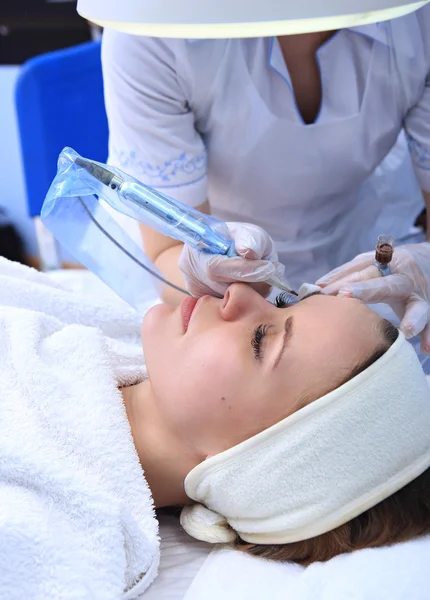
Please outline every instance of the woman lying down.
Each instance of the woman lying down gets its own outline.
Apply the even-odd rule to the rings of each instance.
[[[190,535],[210,543],[225,543],[254,555],[306,565],[358,549],[402,542],[430,532],[430,391],[414,351],[400,332],[357,300],[314,295],[293,306],[271,305],[245,284],[232,284],[223,298],[186,299],[178,309],[160,304],[151,308],[141,324],[136,314],[121,303],[105,304],[62,289],[41,273],[4,260],[0,261],[0,531],[0,597],[41,599],[52,598],[135,598],[146,590],[157,575],[159,545],[154,507],[183,506],[180,523]]]

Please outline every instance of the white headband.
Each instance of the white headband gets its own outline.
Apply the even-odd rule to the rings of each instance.
[[[413,348],[401,333],[396,342],[382,357],[362,373],[332,392],[317,400],[270,428],[234,447],[205,461],[193,469],[184,480],[187,496],[201,504],[185,507],[181,515],[181,524],[191,536],[213,543],[234,541],[237,533],[246,542],[258,544],[284,544],[311,538],[330,531],[354,518],[388,497],[422,474],[430,465],[430,389]]]

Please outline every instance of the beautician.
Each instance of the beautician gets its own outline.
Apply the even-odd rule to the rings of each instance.
[[[109,161],[143,182],[187,204],[231,223],[230,231],[242,260],[204,255],[142,226],[145,251],[168,279],[188,288],[193,295],[221,295],[230,281],[250,281],[256,269],[262,272],[278,259],[286,266],[288,279],[295,287],[304,281],[319,281],[327,272],[373,246],[375,227],[397,221],[396,237],[406,235],[421,209],[413,199],[420,189],[430,209],[430,3],[407,0],[354,0],[341,10],[349,14],[338,17],[339,2],[335,0],[310,0],[300,3],[283,0],[248,3],[232,0],[186,1],[152,0],[114,2],[79,0],[77,9],[85,16],[104,25],[103,64],[106,104],[110,130]],[[327,292],[354,296],[369,302],[386,302],[403,318],[402,329],[409,337],[424,331],[422,350],[430,350],[429,305],[430,269],[430,244],[413,244],[397,250],[388,277],[376,277],[370,254],[356,260],[322,279]],[[397,142],[403,129],[406,133],[412,165],[420,187],[403,166],[395,168]],[[408,203],[405,216],[392,200],[402,192]],[[166,289],[166,301],[179,302],[179,294]],[[408,153],[397,162],[411,165]]]

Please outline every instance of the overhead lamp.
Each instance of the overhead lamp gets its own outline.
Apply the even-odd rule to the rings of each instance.
[[[396,18],[414,11],[427,4],[430,0],[248,0],[78,0],[77,9],[80,15],[98,25],[137,35],[156,37],[187,38],[193,39],[261,37],[334,30],[368,24]]]

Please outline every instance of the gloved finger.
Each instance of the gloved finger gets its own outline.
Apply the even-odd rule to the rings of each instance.
[[[212,282],[210,287],[198,280],[192,280],[188,279],[186,282],[186,289],[193,297],[198,298],[208,295],[218,298],[223,298],[227,290],[231,283]],[[266,298],[270,295],[272,288],[269,284],[263,283],[245,283],[253,288],[256,292],[264,298]]]
[[[370,252],[359,255],[349,262],[331,271],[319,279],[315,284],[321,287],[324,287],[356,271],[361,270],[373,263],[375,254]]]
[[[195,297],[201,297],[205,295],[209,295],[222,298],[228,286],[226,283],[210,281],[207,275],[207,264],[212,255],[202,251],[196,251],[186,245],[185,244],[179,258],[178,265],[183,274],[186,288],[189,293]]]
[[[275,275],[278,279],[282,279],[284,272],[284,266],[279,263],[273,263],[266,261],[251,261],[238,257],[231,258],[219,255],[212,255],[202,251],[196,251],[185,245],[181,253],[178,264],[183,274],[187,291],[196,298],[206,295],[218,297],[223,297],[229,285],[234,282],[252,283],[255,290],[265,298],[270,294],[271,286],[265,283]]]
[[[430,355],[430,320],[429,320],[423,331],[421,335],[421,345],[420,349],[423,354]]]
[[[207,295],[219,298],[223,298],[229,285],[230,284],[219,282],[206,282],[202,281],[197,277],[188,275],[184,277],[186,290],[195,298],[199,298]]]
[[[405,313],[401,322],[400,327],[406,338],[409,339],[423,332],[428,323],[429,315],[429,307],[427,302],[420,298],[417,297],[406,304]]]
[[[361,300],[366,303],[372,304],[379,303],[389,303],[394,300],[405,300],[413,293],[413,283],[410,278],[400,274],[395,274],[384,277],[379,277],[374,279],[346,285],[339,290],[339,295],[348,295]]]
[[[230,234],[234,240],[236,252],[243,258],[251,260],[259,260],[263,259],[270,260],[277,260],[277,254],[271,237],[260,227],[252,224],[236,223],[228,223],[228,227]]]
[[[258,283],[252,284],[254,283],[249,283],[250,287],[251,287],[259,294],[264,298],[266,298],[270,295],[272,288],[269,284],[263,283]]]
[[[392,300],[388,303],[391,308],[398,319],[398,321],[399,319],[398,326],[400,326],[401,319],[402,320],[405,313],[405,304],[404,300]]]
[[[206,267],[207,276],[213,281],[233,283],[231,282],[237,282],[258,283],[267,282],[271,277],[275,275],[282,278],[284,271],[283,265],[264,260],[250,260],[237,257],[227,257],[215,255],[208,260]]]
[[[361,270],[352,272],[344,277],[335,281],[323,288],[323,293],[327,295],[335,295],[342,289],[352,284],[359,283],[363,281],[369,280],[381,277],[381,274],[377,267],[372,264],[369,266],[367,266]]]

